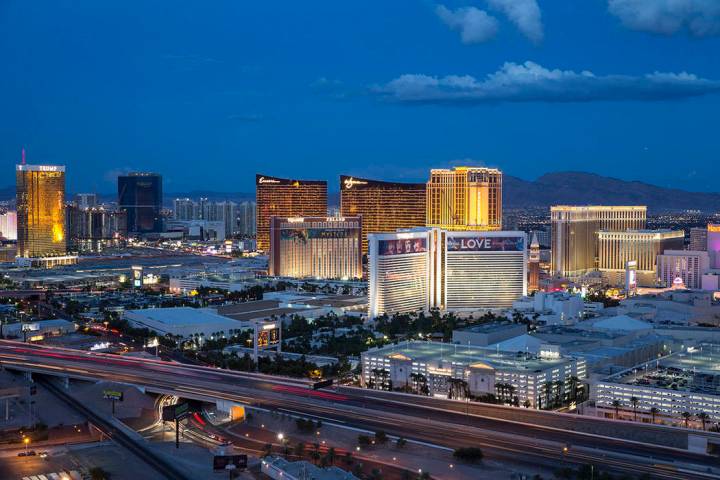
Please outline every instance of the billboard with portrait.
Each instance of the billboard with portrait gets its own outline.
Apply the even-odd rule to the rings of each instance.
[[[387,256],[405,254],[411,254],[424,253],[428,251],[427,242],[427,238],[409,238],[405,239],[380,240],[378,243],[378,254],[381,256]]]

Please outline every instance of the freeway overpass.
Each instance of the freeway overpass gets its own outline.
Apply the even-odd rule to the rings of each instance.
[[[658,478],[718,478],[717,458],[686,451],[688,432],[680,429],[616,422],[593,418],[506,408],[351,388],[314,391],[306,381],[159,361],[40,346],[0,340],[0,364],[9,369],[94,381],[100,380],[132,384],[148,391],[213,402],[229,402],[323,419],[342,425],[371,430],[383,430],[390,434],[445,447],[478,446],[513,457],[517,461],[545,464],[565,460],[575,463],[591,463],[618,471],[650,474]],[[613,426],[608,432],[621,435],[602,435],[587,433],[597,422]],[[624,432],[643,431],[645,441],[636,441],[622,436]],[[717,435],[706,434],[705,438],[717,439]],[[504,419],[498,411],[509,417]]]

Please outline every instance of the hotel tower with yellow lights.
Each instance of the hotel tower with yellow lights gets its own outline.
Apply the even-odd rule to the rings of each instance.
[[[257,249],[264,252],[268,252],[270,247],[270,229],[271,217],[275,216],[284,217],[327,217],[327,181],[319,181],[287,179],[256,174],[256,227]]]
[[[368,233],[391,233],[401,229],[424,227],[426,223],[425,211],[426,193],[426,185],[422,183],[403,183],[379,181],[349,176],[340,176],[340,210],[343,217],[362,216],[362,248],[363,254],[368,254]]]
[[[18,245],[17,256],[25,259],[52,257],[64,257],[66,253],[65,224],[65,167],[52,165],[33,165],[21,164],[16,166],[17,208],[17,235]]]
[[[427,225],[453,231],[463,230],[480,231],[494,231],[501,230],[502,224],[502,172],[496,169],[481,167],[456,167],[452,169],[432,169],[427,186],[426,205]]]

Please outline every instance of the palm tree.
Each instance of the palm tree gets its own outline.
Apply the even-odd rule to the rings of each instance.
[[[631,403],[633,407],[634,419],[634,421],[637,421],[637,414],[638,398],[634,396],[632,396],[630,400]]]
[[[612,401],[612,406],[614,407],[615,411],[615,419],[617,420],[619,417],[619,409],[621,405],[620,401],[616,399]]]
[[[579,381],[578,377],[574,376],[569,377],[570,389],[570,393],[569,391],[571,401],[576,401],[577,399],[577,390]]]
[[[332,464],[333,466],[334,461],[336,458],[336,452],[334,447],[330,447],[328,450],[327,454],[326,456],[331,466]]]
[[[659,409],[656,407],[651,407],[649,410],[650,413],[652,417],[652,423],[655,424],[655,420],[657,413],[658,415]]]
[[[681,415],[684,419],[685,424],[685,428],[689,428],[689,421],[692,416],[693,415],[689,412],[686,411],[681,414]]]
[[[704,432],[706,428],[706,423],[709,418],[709,415],[705,412],[701,412],[696,415],[698,419],[702,422],[702,428]]]
[[[553,382],[549,381],[548,381],[544,383],[544,385],[546,401],[545,404],[548,409],[551,405],[551,395],[553,386]]]

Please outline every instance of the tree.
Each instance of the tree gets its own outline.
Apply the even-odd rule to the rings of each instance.
[[[272,444],[270,443],[268,443],[264,445],[262,449],[262,457],[269,456],[272,454]]]
[[[697,417],[701,422],[703,431],[705,431],[706,427],[706,424],[709,418],[709,415],[705,412],[701,412],[696,415]]]
[[[617,420],[619,417],[619,409],[621,405],[619,400],[616,399],[612,401],[612,406],[614,407],[615,411],[615,419]]]
[[[336,452],[334,447],[329,447],[328,451],[326,456],[331,466],[332,465],[333,465],[336,458],[337,457]]]
[[[399,437],[396,442],[397,449],[398,448],[402,448],[407,444],[407,440],[405,438],[401,437]]]
[[[388,440],[387,434],[384,431],[380,430],[375,432],[375,439],[377,443],[381,444],[385,444]]]
[[[298,457],[302,458],[304,454],[305,450],[305,443],[303,442],[299,442],[295,445],[294,450],[294,454]]]
[[[651,407],[649,410],[650,413],[652,417],[652,423],[655,424],[656,415],[658,414],[659,410],[657,407]]]
[[[689,428],[689,421],[692,416],[693,415],[689,412],[685,411],[686,412],[682,412],[681,416],[683,417],[685,424],[685,428]]]
[[[100,467],[94,467],[89,470],[90,476],[92,480],[110,480],[111,476],[111,474],[107,472],[103,469]]]
[[[630,399],[631,405],[632,403],[634,417],[634,421],[637,421],[637,409],[638,403],[639,401],[637,397],[633,396]]]
[[[476,447],[462,447],[457,449],[453,452],[453,456],[458,460],[470,463],[476,463],[481,461],[483,457],[483,453],[481,449]]]
[[[371,444],[371,440],[369,436],[365,435],[359,435],[358,438],[358,445],[363,446],[365,447],[370,445]]]

